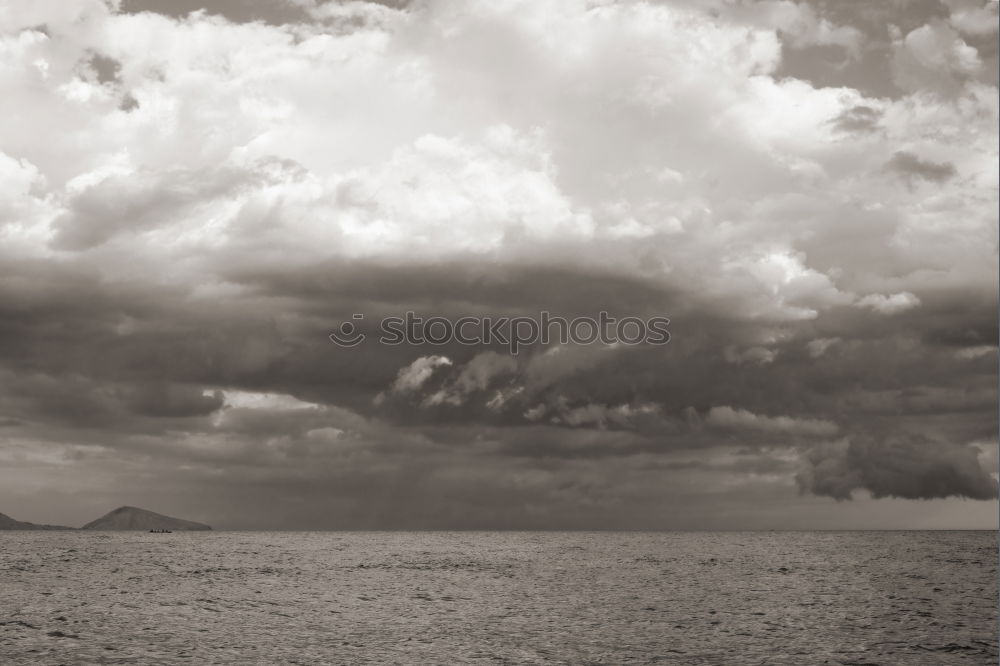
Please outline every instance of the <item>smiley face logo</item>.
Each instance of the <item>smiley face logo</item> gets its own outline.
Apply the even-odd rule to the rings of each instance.
[[[340,324],[339,330],[329,334],[330,340],[340,346],[349,348],[358,345],[366,338],[365,334],[358,332],[355,324],[350,321],[346,321]],[[354,314],[352,318],[355,320],[363,320],[364,314]]]

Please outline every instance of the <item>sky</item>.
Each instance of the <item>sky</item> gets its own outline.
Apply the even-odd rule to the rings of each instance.
[[[229,529],[963,529],[997,527],[998,158],[997,5],[996,1],[584,0],[333,2],[317,0],[6,0],[0,11],[0,511],[23,521],[79,525],[125,503]],[[514,355],[496,345],[338,345],[327,337],[347,320],[373,335],[379,318],[411,312],[426,316],[660,316],[670,318],[668,345],[537,344]]]

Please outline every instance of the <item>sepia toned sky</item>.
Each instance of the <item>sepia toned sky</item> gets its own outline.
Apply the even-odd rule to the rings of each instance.
[[[79,525],[123,503],[227,528],[702,529],[996,528],[997,522],[998,155],[996,1],[584,0],[340,2],[313,0],[7,0],[0,9],[0,509],[19,520]],[[670,317],[669,345],[537,345],[513,357],[500,346],[333,345],[327,335],[359,312],[370,334],[383,316],[537,316],[542,310],[565,316]]]

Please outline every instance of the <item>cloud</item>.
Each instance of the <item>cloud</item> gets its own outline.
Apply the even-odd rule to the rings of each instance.
[[[914,154],[904,151],[897,151],[886,165],[886,169],[898,174],[911,183],[917,179],[922,179],[930,182],[941,183],[955,176],[956,170],[953,164],[947,162],[939,163],[927,160],[922,160]]]
[[[139,385],[130,401],[133,408],[136,412],[145,416],[160,417],[180,417],[203,416],[210,414],[222,408],[227,403],[224,394],[218,391],[209,392],[201,390],[197,387],[163,383]]]
[[[778,351],[760,346],[756,346],[743,349],[738,349],[733,346],[728,346],[723,350],[726,361],[731,363],[738,364],[750,363],[763,365],[771,363],[777,358]]]
[[[426,398],[424,402],[428,405],[450,404],[456,406],[461,405],[470,394],[485,391],[495,378],[515,372],[517,368],[517,364],[513,357],[495,352],[489,351],[477,355],[464,365],[458,375],[448,384]]]
[[[996,276],[998,99],[980,16],[994,5],[952,1],[950,15],[913,6],[760,2],[593,3],[582,0],[498,3],[424,2],[395,6],[372,3],[221,3],[216,11],[191,13],[192,3],[12,0],[0,15],[0,146],[0,412],[5,423],[0,503],[19,502],[41,487],[94,505],[125,491],[201,499],[227,521],[254,505],[275,525],[303,505],[315,506],[300,525],[683,525],[691,516],[715,524],[740,506],[784,512],[845,511],[789,502],[800,438],[831,438],[843,429],[920,431],[937,442],[991,440],[995,435]],[[378,346],[375,321],[412,310],[427,316],[595,316],[670,316],[673,339],[667,346],[566,345],[534,348],[513,359],[494,346]],[[878,485],[843,456],[829,454],[824,484],[843,489]],[[367,343],[348,351],[327,342],[330,329],[362,312]],[[916,475],[935,461],[929,445],[900,448]],[[689,507],[682,516],[661,510],[668,504]]]
[[[762,24],[779,28],[791,46],[798,48],[812,45],[823,46],[835,45],[844,48],[851,58],[859,58],[862,47],[863,36],[860,30],[851,26],[837,25],[825,18],[821,18],[814,7],[806,3],[780,2],[763,2],[753,7],[753,11],[759,16]]]
[[[257,393],[242,391],[229,391],[215,392],[211,395],[220,395],[225,407],[243,409],[284,410],[313,409],[319,408],[319,405],[300,400],[290,395],[267,393]]]
[[[963,33],[979,36],[998,32],[998,2],[994,0],[943,0],[944,4],[950,9],[949,21],[952,26]]]
[[[774,417],[755,414],[747,410],[737,409],[727,406],[711,407],[704,420],[706,425],[721,429],[758,431],[767,433],[821,437],[835,435],[839,429],[835,423],[821,419],[795,418],[787,416],[780,416]]]
[[[855,304],[859,307],[868,308],[884,315],[894,315],[918,307],[921,303],[920,299],[912,293],[906,292],[901,292],[887,296],[882,294],[870,294],[859,299]]]
[[[851,499],[854,490],[865,489],[875,497],[896,497],[908,499],[929,499],[955,496],[981,500],[994,499],[998,496],[997,481],[981,466],[978,458],[980,450],[976,447],[933,440],[919,435],[894,434],[880,441],[870,436],[853,437],[847,442],[820,445],[810,450],[806,457],[806,467],[797,478],[802,491],[832,497],[839,500]]]
[[[845,110],[832,121],[833,125],[839,130],[847,132],[871,132],[877,129],[882,115],[881,110],[872,106],[858,105]]]
[[[538,404],[525,411],[523,415],[526,420],[533,421],[537,421],[544,417],[548,410],[547,406],[544,404]]]
[[[984,345],[979,346],[965,347],[958,350],[955,353],[957,357],[964,360],[973,359],[996,354],[998,350],[996,346]]]
[[[108,241],[120,233],[135,234],[199,215],[201,207],[211,205],[215,200],[234,196],[238,188],[251,185],[254,173],[225,167],[215,172],[180,170],[164,172],[122,170],[108,173],[92,173],[76,178],[67,185],[70,194],[65,213],[54,221],[55,236],[52,244],[57,249],[80,250],[87,249]]]
[[[816,358],[823,356],[829,348],[841,341],[839,338],[817,338],[808,342],[806,346],[808,352],[811,357]]]
[[[718,2],[714,1],[699,3],[728,19],[767,29],[776,29],[783,43],[795,49],[801,49],[811,46],[838,46],[844,49],[850,58],[859,58],[864,38],[861,31],[852,26],[837,24],[821,13],[823,8],[804,2],[792,2],[788,0],[766,0],[750,3]]]
[[[935,20],[911,31],[903,37],[896,27],[890,28],[894,41],[893,75],[897,85],[906,90],[931,90],[941,93],[954,91],[966,81],[974,78],[982,71],[983,63],[976,48],[968,44],[954,28],[943,21]]]
[[[614,406],[609,406],[601,404],[592,404],[570,408],[565,406],[559,411],[559,415],[553,417],[553,422],[562,422],[572,426],[595,426],[602,429],[611,426],[627,428],[634,428],[645,419],[654,418],[659,413],[660,409],[658,405],[648,403],[636,405],[626,404]]]
[[[419,357],[410,364],[400,370],[390,389],[393,393],[411,393],[419,390],[432,375],[437,368],[452,365],[451,360],[447,357],[436,355]]]

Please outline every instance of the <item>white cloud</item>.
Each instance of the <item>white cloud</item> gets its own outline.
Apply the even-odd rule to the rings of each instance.
[[[792,435],[815,436],[823,437],[835,435],[839,429],[835,423],[821,419],[810,419],[781,416],[774,417],[755,414],[747,410],[735,409],[729,406],[718,406],[710,409],[704,422],[713,427],[740,430],[750,430],[771,433],[782,433]]]
[[[892,295],[874,294],[870,294],[859,299],[856,304],[859,307],[869,308],[883,315],[892,315],[901,313],[914,308],[920,305],[920,299],[913,294],[908,292],[901,292]]]
[[[199,13],[178,21],[150,13],[118,16],[97,2],[7,2],[0,39],[0,84],[9,103],[0,112],[0,169],[8,178],[0,195],[0,237],[20,254],[74,254],[109,280],[135,280],[151,274],[191,286],[208,283],[225,267],[274,258],[290,269],[351,256],[414,263],[456,258],[514,263],[537,261],[622,273],[684,289],[687,297],[741,318],[791,322],[809,320],[866,292],[919,293],[925,278],[905,266],[932,266],[953,286],[981,284],[996,268],[988,240],[996,229],[996,88],[974,81],[980,58],[949,23],[933,23],[897,37],[898,69],[914,93],[899,100],[874,100],[847,88],[818,88],[797,79],[774,79],[783,48],[777,30],[794,45],[837,44],[854,53],[860,37],[801,3],[713,4],[720,16],[710,17],[702,4],[598,4],[584,2],[426,3],[401,11],[375,5],[305,4],[322,22],[296,26],[237,25]],[[885,164],[900,152],[955,167],[956,176],[920,193],[882,172]],[[879,132],[843,133],[835,120],[860,105],[879,117]],[[117,80],[99,83],[89,62],[96,51],[119,65]],[[861,247],[893,247],[888,260]],[[851,247],[830,235],[850,227]],[[58,142],[36,140],[46,134],[64,137]],[[881,276],[909,275],[889,285]],[[937,94],[961,85],[962,95]]]
[[[344,240],[355,253],[364,255],[417,253],[423,257],[460,252],[490,252],[521,238],[541,240],[576,237],[588,240],[593,235],[593,224],[586,212],[577,212],[555,183],[542,135],[519,136],[511,127],[501,125],[487,128],[480,142],[470,143],[428,134],[394,153],[390,160],[375,171],[363,170],[350,173],[337,184],[338,214]]]
[[[996,354],[998,350],[997,346],[987,345],[981,345],[979,346],[965,347],[955,352],[956,357],[963,360],[969,360],[991,355]]]
[[[400,369],[390,389],[393,393],[411,393],[419,390],[432,375],[437,368],[452,365],[451,360],[445,356],[432,355],[418,358],[408,365]]]
[[[427,397],[424,402],[425,405],[434,405],[447,404],[455,406],[461,405],[471,393],[485,391],[496,378],[513,373],[517,370],[517,363],[513,357],[496,353],[491,351],[487,351],[477,355],[463,366],[456,378],[444,387]]]
[[[651,403],[645,403],[634,405],[626,403],[614,406],[610,406],[603,404],[594,403],[570,408],[564,405],[560,405],[559,414],[552,418],[553,422],[559,422],[574,426],[591,426],[604,429],[610,425],[626,428],[634,427],[637,421],[643,417],[659,414],[660,410],[658,405]],[[541,414],[532,411],[532,417],[525,415],[530,420],[540,419]]]
[[[492,411],[499,412],[505,408],[507,403],[524,392],[524,386],[511,386],[503,389],[496,390],[492,398],[485,402],[485,406]]]
[[[267,393],[259,393],[236,390],[223,390],[224,407],[257,410],[282,410],[317,409],[321,407],[317,404],[303,401],[287,394]],[[205,391],[204,395],[208,396],[212,395],[212,391]]]

